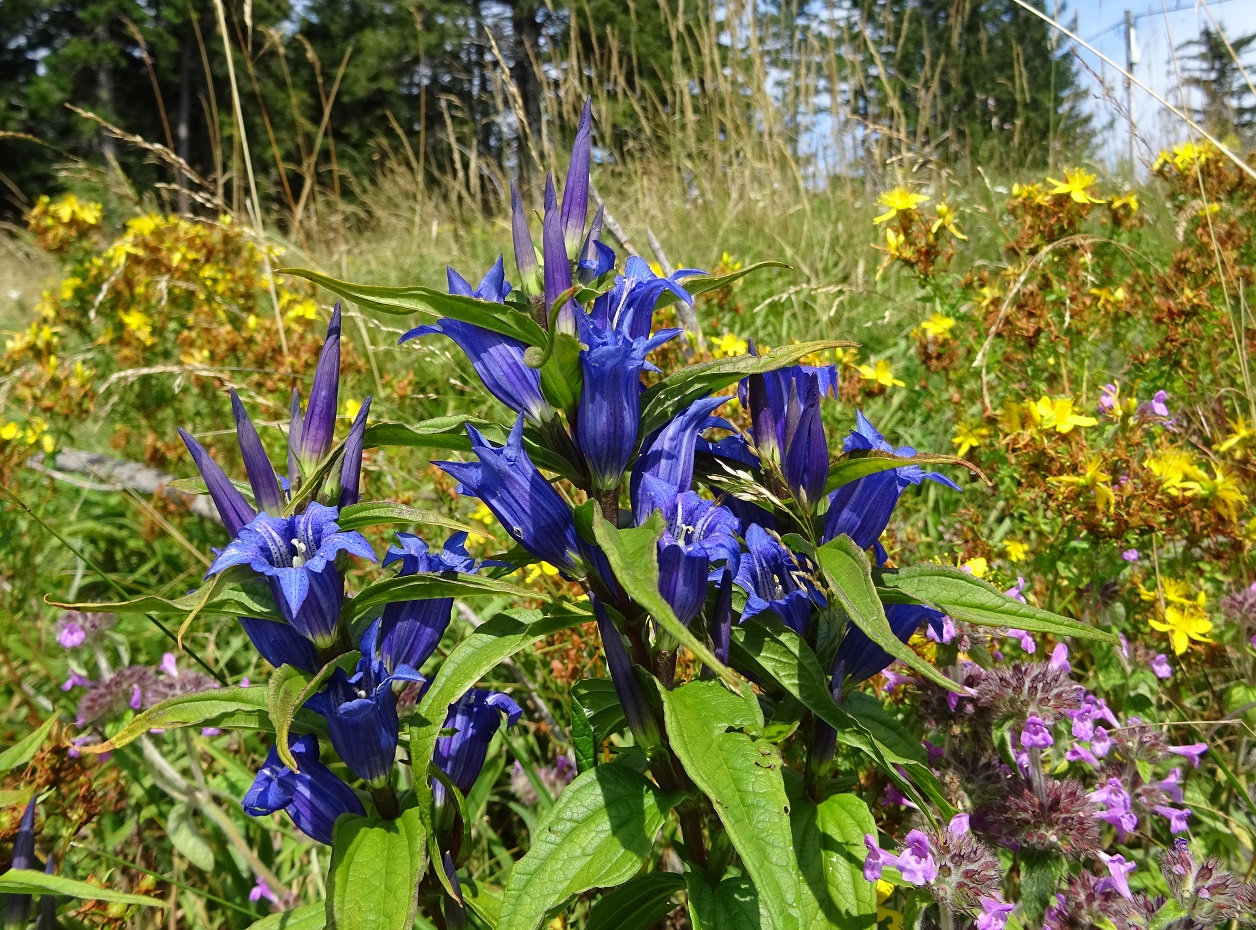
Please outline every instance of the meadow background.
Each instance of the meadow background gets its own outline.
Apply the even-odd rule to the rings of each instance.
[[[308,387],[331,298],[277,267],[305,266],[360,283],[441,285],[447,263],[475,282],[508,241],[509,182],[538,207],[546,168],[562,165],[583,99],[593,98],[595,188],[615,244],[668,272],[686,266],[726,274],[765,260],[779,262],[698,301],[686,361],[809,339],[852,339],[826,420],[836,432],[861,408],[895,444],[966,457],[977,469],[957,496],[930,485],[905,500],[888,543],[891,554],[958,564],[1043,606],[1123,634],[1127,647],[1074,650],[1074,669],[1119,712],[1152,721],[1177,743],[1209,745],[1187,794],[1192,842],[1250,880],[1256,856],[1256,607],[1250,549],[1256,538],[1256,393],[1249,294],[1256,251],[1256,99],[1247,65],[1253,37],[1210,30],[1175,51],[1173,137],[1142,139],[1154,160],[1113,162],[1122,96],[1095,102],[1072,44],[1047,21],[1069,11],[1017,0],[575,3],[182,2],[13,0],[0,8],[0,217],[0,483],[1,743],[36,747],[2,757],[0,848],[5,856],[30,793],[58,786],[41,808],[40,855],[54,852],[66,874],[168,899],[166,918],[97,902],[70,913],[80,924],[245,927],[275,907],[319,898],[319,854],[283,821],[246,819],[237,804],[264,752],[240,736],[157,737],[100,760],[66,751],[70,742],[111,734],[144,705],[210,680],[145,617],[69,616],[48,601],[112,600],[97,567],[135,590],[180,595],[197,585],[223,533],[180,480],[194,474],[175,429],[186,427],[238,473],[226,387],[234,387],[269,426],[284,423],[289,390]],[[477,875],[493,884],[562,787],[571,685],[602,669],[597,639],[590,630],[523,654],[498,684],[533,701],[523,727],[498,741],[473,798]],[[347,304],[345,418],[370,393],[373,421],[484,413],[469,366],[440,339],[397,346],[403,324]],[[366,496],[409,502],[483,525],[482,555],[505,547],[485,510],[469,510],[423,455],[370,451]],[[259,671],[237,625],[196,620],[183,641],[234,683]],[[1144,865],[1135,886],[1157,892],[1152,851],[1169,843],[1166,824],[1150,822],[1127,844]],[[912,722],[919,695],[879,677],[869,687]],[[906,813],[871,782],[865,796],[891,825]],[[995,644],[1008,660],[1025,657],[1018,637]],[[542,587],[563,582],[536,569],[525,580]],[[561,919],[585,927],[587,900]]]

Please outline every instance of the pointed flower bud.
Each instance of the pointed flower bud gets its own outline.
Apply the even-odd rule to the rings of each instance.
[[[765,610],[775,613],[786,626],[801,634],[807,630],[816,606],[824,606],[824,599],[791,554],[776,537],[757,524],[752,524],[745,533],[746,552],[740,558],[734,581],[748,596],[742,614],[742,622]]]
[[[542,244],[544,267],[544,303],[547,314],[562,294],[572,286],[571,265],[564,246],[561,222],[556,207],[548,206],[544,215]],[[573,301],[569,299],[562,306],[558,313],[555,326],[557,332],[576,335],[578,309]]]
[[[530,297],[542,293],[541,275],[535,248],[521,197],[516,185],[512,182],[511,186],[512,202],[512,233],[515,261],[519,276],[520,288]]]
[[[341,509],[359,502],[360,498],[361,474],[365,430],[372,398],[367,395],[355,418],[345,441],[343,457],[338,483],[339,487],[338,506]]]
[[[657,721],[643,693],[637,678],[633,663],[624,645],[621,635],[612,622],[605,607],[596,596],[591,596],[608,670],[615,690],[634,738],[647,754],[660,745],[661,739]]]
[[[228,531],[233,537],[257,515],[254,509],[203,447],[189,434],[180,428],[179,433],[206,485],[208,492]]]
[[[574,141],[563,195],[561,217],[565,253],[569,260],[575,261],[579,255],[584,236],[589,196],[592,142],[591,137],[591,96],[585,100]]]
[[[338,405],[338,393],[340,373],[341,309],[338,302],[334,309],[315,371],[314,380],[302,425],[297,459],[303,470],[312,473],[332,449]]]

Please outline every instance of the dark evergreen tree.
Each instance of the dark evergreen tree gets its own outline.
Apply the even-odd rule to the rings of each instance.
[[[1185,83],[1196,92],[1196,103],[1191,108],[1194,119],[1213,136],[1222,139],[1233,137],[1249,143],[1256,132],[1256,101],[1244,72],[1250,73],[1252,67],[1245,59],[1256,40],[1256,32],[1230,40],[1206,26],[1198,39],[1182,43],[1177,50],[1192,56],[1184,65],[1187,75]]]

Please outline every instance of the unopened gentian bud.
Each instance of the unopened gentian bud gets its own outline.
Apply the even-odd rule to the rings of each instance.
[[[522,199],[516,185],[512,182],[511,186],[512,204],[512,233],[515,261],[519,276],[520,286],[529,297],[542,295],[542,287],[540,269],[526,214],[523,206]]]
[[[591,596],[599,631],[610,676],[627,721],[636,741],[648,755],[660,745],[661,739],[657,721],[643,693],[633,665],[619,632],[613,624],[605,607],[597,597]]]
[[[340,376],[341,308],[338,302],[334,308],[327,331],[326,339],[315,370],[314,380],[302,425],[297,458],[307,478],[332,450],[338,406],[338,393]]]

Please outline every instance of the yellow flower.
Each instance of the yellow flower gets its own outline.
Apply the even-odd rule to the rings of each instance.
[[[742,262],[735,259],[728,251],[723,251],[720,260],[720,264],[727,272],[732,273],[742,269]]]
[[[1206,634],[1211,631],[1213,625],[1204,612],[1195,606],[1181,607],[1171,605],[1165,608],[1163,619],[1152,618],[1149,622],[1152,628],[1169,634],[1175,654],[1180,655],[1186,651],[1191,640],[1203,643],[1211,643]]]
[[[711,340],[712,354],[715,358],[730,357],[744,355],[748,350],[748,342],[735,334],[726,333]]]
[[[975,577],[980,579],[986,576],[989,570],[989,562],[983,557],[976,557],[963,562],[960,566],[961,569],[965,569]]]
[[[316,304],[313,300],[307,299],[295,301],[292,306],[287,309],[285,316],[289,322],[295,322],[299,320],[308,321],[316,320],[318,316],[318,309]]]
[[[957,429],[957,433],[951,440],[956,447],[956,455],[962,459],[974,448],[983,444],[990,437],[990,428],[983,426],[973,426],[966,424],[960,424]]]
[[[1136,192],[1130,191],[1124,195],[1112,199],[1110,203],[1111,208],[1115,211],[1123,207],[1127,207],[1131,215],[1137,213],[1140,207]]]
[[[133,308],[120,312],[119,319],[129,332],[133,332],[145,346],[153,345],[154,340],[152,336],[152,319],[141,310]]]
[[[492,526],[496,521],[495,517],[483,501],[478,501],[475,509],[471,515],[471,519],[487,527]]]
[[[955,212],[946,202],[940,202],[936,208],[936,218],[930,230],[931,235],[936,235],[940,228],[944,228],[957,239],[967,242],[967,238],[955,223]]]
[[[1224,453],[1240,444],[1247,444],[1250,439],[1256,436],[1256,430],[1240,415],[1234,420],[1228,421],[1232,431],[1230,435],[1217,447],[1217,451]]]
[[[914,213],[919,206],[929,201],[929,196],[913,193],[902,187],[897,187],[878,196],[877,203],[887,208],[886,212],[875,217],[873,222],[878,225],[893,219],[901,213]]]
[[[904,924],[904,916],[902,912],[893,909],[877,906],[876,923],[878,928],[884,928],[884,930],[903,930]]]
[[[1029,551],[1029,547],[1025,542],[1018,540],[1009,538],[1004,540],[1003,545],[1004,553],[1008,560],[1015,563],[1024,561],[1028,557]]]
[[[249,313],[245,320],[246,328],[249,332],[255,332],[260,324],[259,318],[253,313]]]
[[[1109,308],[1118,307],[1124,304],[1126,300],[1126,295],[1123,287],[1119,286],[1113,289],[1107,287],[1095,288],[1090,289],[1089,293],[1097,297],[1100,308]]]
[[[1081,169],[1065,169],[1065,176],[1063,181],[1047,177],[1048,182],[1056,186],[1050,191],[1050,195],[1068,195],[1072,201],[1081,204],[1100,204],[1106,201],[1091,196],[1087,191],[1096,182],[1096,176]]]
[[[871,365],[858,365],[857,369],[862,379],[872,381],[881,387],[905,386],[905,382],[894,377],[892,367],[887,360],[882,359],[875,362],[875,366]]]
[[[1073,412],[1073,399],[1066,397],[1053,399],[1045,395],[1036,402],[1026,402],[1025,411],[1035,428],[1054,431],[1060,434],[1067,434],[1077,427],[1087,427],[1096,425],[1098,421],[1093,417],[1079,415]]]
[[[525,578],[525,583],[530,584],[543,577],[551,578],[559,575],[558,569],[548,562],[543,561],[531,565]]]
[[[348,398],[344,401],[343,408],[343,416],[350,420],[355,419],[360,411],[362,405],[360,401],[352,398]]]
[[[907,259],[910,250],[907,244],[906,238],[901,231],[891,227],[887,227],[885,234],[886,243],[885,248],[891,258]]]
[[[1111,476],[1101,470],[1102,461],[1096,456],[1091,456],[1087,462],[1086,472],[1079,476],[1060,476],[1048,478],[1048,482],[1081,487],[1088,487],[1093,489],[1097,504],[1100,511],[1106,510],[1110,513],[1114,509],[1115,501],[1115,496],[1110,486],[1105,483],[1111,481]]]
[[[1170,164],[1180,173],[1186,173],[1212,159],[1215,150],[1208,144],[1198,144],[1191,142],[1187,142],[1174,146],[1172,152],[1162,150],[1153,169],[1158,170]]]
[[[22,431],[20,425],[12,420],[0,427],[0,440],[8,441],[12,441],[16,439],[20,436]]]
[[[918,336],[922,334],[939,341],[949,338],[951,329],[956,325],[956,320],[938,311],[925,320],[916,328],[915,333]]]
[[[1207,476],[1194,462],[1188,454],[1180,450],[1170,448],[1149,456],[1144,460],[1144,464],[1160,482],[1162,488],[1174,496],[1193,495],[1199,490],[1198,480]]]
[[[1237,522],[1237,507],[1247,504],[1248,497],[1240,488],[1236,479],[1224,471],[1221,465],[1215,463],[1212,467],[1214,474],[1212,478],[1207,477],[1201,470],[1198,478],[1194,481],[1184,483],[1183,488],[1193,488],[1201,498],[1209,503],[1221,515],[1232,522]]]
[[[1036,183],[1024,184],[1015,183],[1012,189],[1012,196],[1025,203],[1029,203],[1041,206],[1047,205],[1050,201],[1040,185]]]
[[[1155,602],[1162,596],[1165,602],[1184,606],[1196,606],[1202,610],[1206,605],[1206,595],[1202,590],[1192,596],[1187,582],[1171,577],[1161,576],[1159,587],[1146,588],[1140,584],[1138,591],[1141,600],[1145,602]]]
[[[126,226],[128,232],[138,237],[147,237],[154,233],[163,222],[163,218],[158,215],[149,214],[136,217],[127,221]]]

